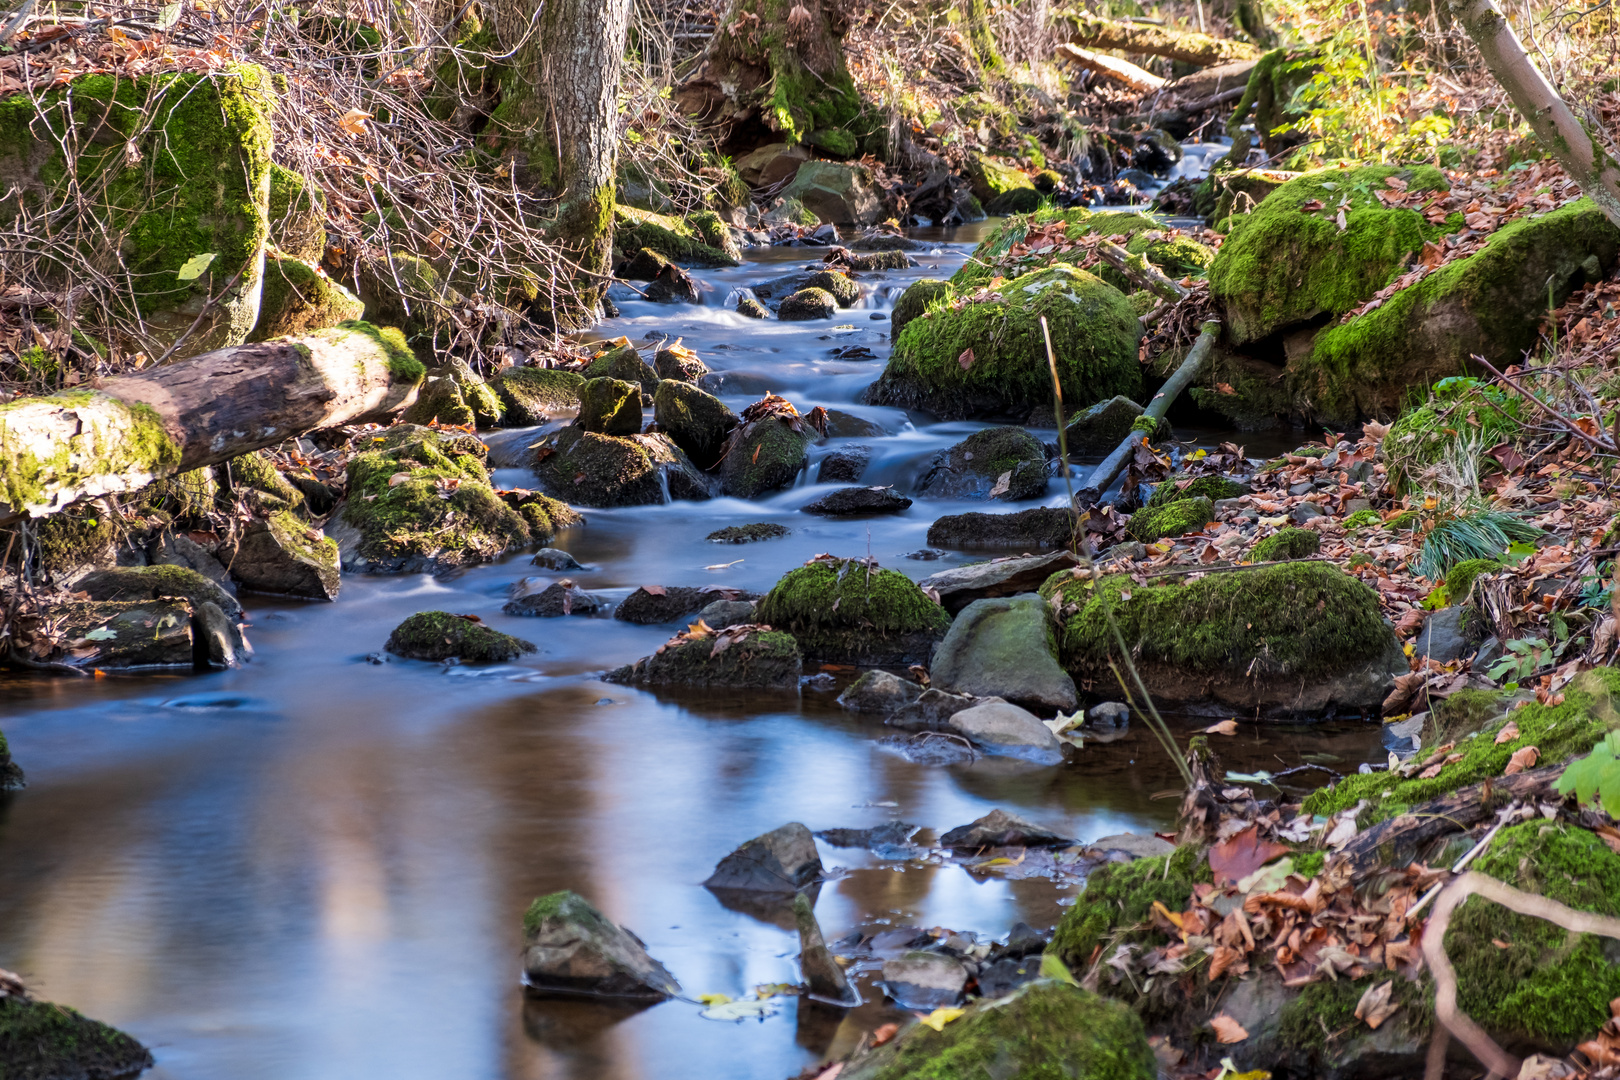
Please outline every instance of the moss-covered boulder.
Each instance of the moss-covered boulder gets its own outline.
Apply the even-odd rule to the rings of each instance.
[[[661,504],[669,500],[699,500],[711,497],[710,481],[665,434],[606,436],[570,426],[546,439],[537,450],[535,472],[542,486],[552,495],[567,502],[590,507],[607,507]]]
[[[955,1080],[988,1075],[1004,1080],[1154,1080],[1159,1071],[1140,1019],[1126,1006],[1063,982],[1042,980],[1026,984],[1004,998],[975,1002],[962,1016],[937,1030],[916,1022],[891,1041],[852,1060],[841,1074],[847,1080]]]
[[[1245,344],[1326,315],[1341,315],[1363,302],[1401,273],[1424,244],[1450,230],[1428,223],[1416,207],[1386,205],[1377,195],[1391,190],[1384,181],[1392,178],[1413,192],[1444,192],[1450,188],[1442,173],[1433,167],[1362,166],[1351,169],[1330,169],[1307,173],[1277,189],[1248,215],[1233,220],[1231,232],[1209,269],[1210,290],[1226,311],[1228,337],[1233,344]],[[1347,225],[1341,232],[1336,218],[1343,207]]]
[[[843,225],[872,225],[882,219],[883,206],[870,170],[861,164],[813,160],[802,163],[790,183],[780,194],[784,199],[795,200],[822,221]]]
[[[586,431],[607,435],[631,435],[639,433],[642,427],[641,387],[636,383],[613,378],[589,378],[580,386],[577,425]]]
[[[1321,540],[1319,533],[1309,529],[1290,527],[1282,529],[1256,543],[1249,553],[1248,560],[1252,562],[1283,561],[1307,558],[1319,553]]]
[[[406,658],[433,661],[453,659],[469,663],[503,662],[537,650],[530,642],[493,630],[475,616],[456,615],[441,611],[425,611],[410,616],[392,631],[385,645],[386,651]]]
[[[717,651],[714,635],[703,635],[666,645],[661,651],[605,675],[605,681],[630,685],[708,687],[797,690],[804,659],[793,635],[777,630],[757,629],[732,638],[726,648]]]
[[[326,195],[317,187],[311,185],[301,174],[272,163],[270,170],[268,209],[268,242],[284,257],[317,266],[326,254]]]
[[[88,594],[88,599],[96,601],[142,601],[181,598],[193,604],[213,603],[230,616],[241,618],[242,608],[238,601],[216,583],[192,570],[174,566],[114,567],[87,575],[75,583],[75,590]]]
[[[944,498],[995,498],[1014,501],[1044,496],[1048,486],[1045,449],[1041,441],[1021,427],[995,427],[980,431],[938,455],[918,483],[919,494]]]
[[[540,492],[523,489],[509,489],[498,493],[504,502],[522,515],[529,528],[532,543],[550,545],[558,534],[566,530],[581,527],[585,524],[585,517],[565,503]]]
[[[1288,182],[1298,177],[1300,173],[1275,170],[1245,169],[1213,173],[1206,181],[1208,191],[1201,191],[1200,195],[1209,199],[1208,214],[1216,231],[1224,233],[1232,230],[1232,217],[1250,213],[1265,199]]]
[[[968,156],[965,172],[972,186],[973,193],[989,215],[1018,214],[1032,212],[1040,206],[1041,196],[1031,179],[1022,171],[1003,164],[980,152],[972,152]]]
[[[753,423],[718,465],[722,487],[726,494],[747,499],[790,486],[807,465],[810,434],[796,430],[778,417],[770,416]]]
[[[365,305],[342,285],[333,282],[309,263],[288,255],[270,254],[266,258],[258,319],[247,340],[257,342],[337,325],[341,322],[361,318]]]
[[[777,309],[778,319],[782,321],[807,321],[832,318],[836,314],[837,300],[832,293],[820,288],[801,288],[783,298]]]
[[[461,298],[429,260],[398,249],[385,257],[363,261],[357,273],[357,292],[365,307],[365,320],[376,325],[397,328],[420,361],[431,365],[435,360],[435,344],[448,344],[448,325],[446,309]]]
[[[24,788],[26,784],[24,771],[13,760],[4,733],[0,731],[0,794]]]
[[[736,313],[748,318],[759,319],[767,319],[770,314],[769,310],[758,300],[752,297],[744,296],[738,300],[736,307]]]
[[[1135,539],[1148,544],[1167,537],[1176,537],[1201,531],[1206,524],[1214,519],[1213,505],[1209,499],[1202,497],[1179,499],[1157,506],[1148,505],[1133,513],[1127,523],[1127,532]]]
[[[284,510],[302,510],[305,500],[303,493],[277,470],[271,459],[265,451],[256,451],[228,460],[220,469],[219,478],[225,491],[245,502],[251,510],[262,513]]]
[[[37,1001],[26,995],[12,994],[0,997],[0,1076],[22,1080],[116,1080],[137,1075],[154,1064],[151,1053],[134,1038],[105,1024],[90,1019],[71,1008],[54,1003]]]
[[[1011,254],[1013,248],[1027,239],[1031,231],[1060,226],[1063,240],[1073,242],[1089,236],[1119,237],[1131,254],[1143,254],[1148,261],[1174,278],[1201,273],[1215,255],[1208,247],[1168,229],[1163,223],[1150,215],[1120,211],[1095,211],[1077,207],[1064,210],[1044,209],[1030,214],[1012,216],[988,232],[965,263],[950,279],[957,291],[967,291],[989,283],[994,277],[1013,278],[1052,266],[1076,264],[1090,257],[1090,249],[1075,243],[1045,245],[1037,244],[1017,257]],[[1093,271],[1115,287],[1128,292],[1137,287],[1116,270],[1105,265]]]
[[[1079,968],[1089,964],[1098,945],[1116,931],[1144,927],[1150,922],[1155,902],[1173,911],[1184,910],[1196,882],[1213,880],[1208,866],[1196,845],[1186,845],[1169,854],[1122,863],[1104,863],[1088,876],[1085,889],[1060,920],[1046,951],[1072,967]]]
[[[727,437],[738,422],[738,417],[719,399],[686,382],[666,378],[659,386],[654,396],[654,417],[659,429],[668,435],[691,459],[700,469],[712,469],[718,462]]]
[[[659,349],[655,355],[653,367],[660,380],[672,380],[696,384],[703,376],[710,374],[710,369],[701,359],[695,351],[686,348],[677,343],[671,346]]]
[[[350,547],[343,554],[344,566],[376,573],[430,572],[489,560],[532,539],[526,521],[495,494],[483,462],[488,450],[472,436],[449,436],[424,428],[401,424],[350,460],[347,471],[348,497],[339,519],[353,532],[333,538]]]
[[[21,94],[0,101],[0,173],[18,195],[0,202],[0,224],[14,219],[23,203],[33,214],[91,214],[85,230],[104,229],[104,239],[88,256],[107,274],[140,283],[131,300],[145,329],[136,346],[156,356],[187,334],[175,359],[246,341],[259,314],[270,193],[273,95],[270,73],[255,65],[242,64],[206,74],[169,72],[132,78],[110,74],[85,75],[36,95]],[[62,145],[75,146],[77,167],[70,174],[62,158]],[[96,191],[95,198],[77,204],[81,192]]]
[[[419,391],[418,398],[400,417],[406,424],[427,425],[436,421],[442,426],[477,428],[494,426],[501,421],[503,409],[500,396],[459,357],[438,370],[439,374],[429,379]]]
[[[249,525],[244,532],[230,565],[231,576],[244,588],[255,592],[316,600],[335,600],[340,587],[340,551],[337,543],[289,512],[279,511]]]
[[[31,522],[39,570],[55,584],[66,585],[92,571],[112,567],[118,560],[124,530],[105,508],[92,504],[81,504]],[[0,530],[1,543],[10,541],[16,530]]]
[[[923,410],[944,418],[1015,415],[1021,418],[1052,400],[1052,384],[1040,319],[1048,321],[1065,403],[1079,408],[1119,394],[1134,398],[1140,391],[1142,375],[1137,356],[1142,327],[1122,293],[1092,275],[1059,265],[1010,281],[982,300],[928,312],[907,324],[879,381],[866,391],[868,402]]]
[[[585,377],[573,371],[526,367],[509,367],[501,371],[489,384],[501,401],[504,422],[512,426],[523,427],[542,424],[554,415],[575,412],[578,407],[579,390]]]
[[[584,370],[583,375],[585,379],[611,378],[638,384],[644,393],[651,395],[655,391],[660,379],[655,369],[645,361],[633,346],[624,344],[613,346],[596,356]]]
[[[36,649],[23,662],[37,661],[77,670],[193,670],[198,666],[193,629],[193,605],[182,597],[152,601],[77,601],[53,606],[49,612],[59,634],[59,647],[50,650]]]
[[[924,278],[912,283],[895,301],[891,316],[890,341],[896,341],[905,326],[920,316],[938,301],[947,300],[953,295],[954,289],[950,282],[942,279]]]
[[[1577,287],[1603,279],[1620,259],[1620,232],[1591,201],[1583,199],[1545,214],[1518,219],[1494,233],[1480,252],[1440,268],[1372,310],[1320,332],[1307,356],[1289,362],[1288,379],[1294,394],[1310,401],[1315,415],[1334,422],[1370,415],[1394,416],[1410,390],[1472,368],[1471,356],[1480,355],[1497,366],[1520,362],[1525,350],[1535,348],[1549,303],[1562,304]]]
[[[860,561],[823,558],[787,573],[758,604],[758,621],[792,633],[809,661],[880,666],[926,662],[933,648],[950,626],[950,616],[905,575]]]
[[[614,208],[613,239],[615,250],[628,255],[646,247],[680,265],[702,267],[739,266],[742,261],[740,251],[723,221],[713,211],[705,211],[682,218],[665,215],[620,204]]]
[[[1209,700],[1269,714],[1376,708],[1388,693],[1394,673],[1408,669],[1393,632],[1380,615],[1377,596],[1370,588],[1326,562],[1304,562],[1216,573],[1194,581],[1169,577],[1161,583],[1138,585],[1127,575],[1112,575],[1095,582],[1062,570],[1040,588],[1059,613],[1061,658],[1078,683],[1112,678],[1110,664],[1118,649],[1110,621],[1117,625],[1154,700],[1173,703]]]
[[[837,270],[823,270],[812,275],[805,283],[806,288],[821,289],[832,295],[838,307],[846,308],[851,307],[860,300],[860,288],[849,276]]]

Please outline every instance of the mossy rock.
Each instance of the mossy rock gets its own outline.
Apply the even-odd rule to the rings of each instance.
[[[344,287],[328,279],[307,262],[288,256],[270,254],[266,256],[259,316],[248,341],[259,342],[333,326],[345,321],[358,319],[364,314],[364,304]]]
[[[481,380],[464,384],[452,376],[442,376],[428,381],[420,391],[416,400],[401,416],[402,422],[419,425],[438,424],[442,426],[474,428],[494,426],[501,414],[499,398]]]
[[[492,560],[509,549],[531,542],[526,520],[496,496],[483,463],[487,450],[473,437],[450,438],[429,429],[402,425],[350,460],[347,471],[348,494],[341,520],[360,532],[355,552],[371,573],[390,573],[432,571]],[[402,472],[406,478],[394,484],[389,481]]]
[[[4,733],[0,731],[0,795],[10,791],[21,790],[27,785],[24,771],[13,761]]]
[[[755,422],[719,465],[722,487],[728,495],[748,500],[792,485],[807,465],[810,436],[804,432],[794,430],[779,418],[772,416]]]
[[[783,298],[778,307],[777,316],[780,321],[807,321],[833,318],[837,310],[837,299],[831,292],[820,288],[801,288]]]
[[[1415,208],[1384,206],[1375,193],[1389,190],[1384,181],[1390,177],[1407,183],[1409,191],[1442,192],[1450,188],[1442,173],[1432,167],[1361,166],[1351,169],[1328,169],[1305,174],[1279,187],[1248,215],[1238,219],[1209,269],[1210,290],[1226,311],[1228,339],[1235,345],[1246,344],[1326,315],[1337,316],[1355,307],[1396,278],[1426,241],[1438,239],[1450,229],[1429,224]],[[1347,226],[1342,232],[1334,219],[1338,207],[1348,197]],[[1321,204],[1322,209],[1308,210],[1306,204]]]
[[[740,266],[742,261],[741,254],[724,223],[711,211],[691,215],[684,219],[620,204],[615,206],[613,218],[613,241],[616,252],[631,253],[645,247],[682,266],[705,267]]]
[[[1047,548],[1068,548],[1074,540],[1077,529],[1074,512],[1054,507],[1037,507],[1011,513],[988,513],[972,512],[941,517],[929,527],[926,543],[935,546],[975,549],[1009,549],[1029,551]]]
[[[33,521],[32,526],[39,567],[51,580],[59,584],[66,584],[88,572],[113,566],[117,560],[122,527],[115,517],[97,506],[81,504]],[[12,531],[0,531],[0,537],[10,538]]]
[[[340,588],[340,553],[338,544],[287,511],[277,511],[246,529],[230,565],[231,576],[244,588],[255,592],[315,600],[335,600]]]
[[[537,452],[536,475],[549,493],[567,502],[590,507],[658,505],[670,499],[707,499],[711,494],[709,481],[666,435],[606,436],[570,426],[548,438]]]
[[[1141,1021],[1129,1008],[1063,982],[1041,980],[1027,984],[1001,999],[977,1001],[960,1017],[936,1031],[924,1024],[913,1024],[892,1041],[853,1060],[841,1075],[848,1080],[965,1080],[971,1076],[1007,1080],[1155,1080],[1159,1071]]]
[[[739,299],[735,311],[739,314],[749,318],[758,319],[767,319],[770,314],[769,310],[755,298],[745,296]]]
[[[0,998],[0,1076],[22,1080],[54,1080],[61,1077],[76,1080],[113,1080],[138,1074],[154,1064],[148,1049],[125,1033],[88,1018],[69,1007],[13,995]]]
[[[1157,506],[1148,505],[1133,513],[1127,523],[1126,530],[1135,539],[1148,544],[1167,537],[1177,537],[1202,530],[1205,525],[1214,519],[1214,509],[1210,499],[1199,496],[1179,499]]]
[[[807,211],[822,221],[843,225],[869,225],[877,223],[882,218],[883,208],[871,171],[861,164],[811,160],[800,165],[793,179],[780,193],[784,199],[798,202]]]
[[[832,296],[839,307],[846,308],[854,306],[860,300],[860,290],[858,285],[844,273],[834,270],[822,270],[813,275],[805,282],[805,287],[824,290]]]
[[[260,311],[262,257],[269,229],[273,95],[270,74],[258,65],[236,64],[208,74],[167,72],[133,78],[109,74],[85,75],[35,96],[19,95],[0,101],[0,171],[33,213],[56,213],[80,191],[96,191],[91,213],[110,239],[103,254],[90,256],[107,272],[139,283],[139,291],[129,298],[145,326],[139,346],[155,356],[187,334],[174,360],[246,341]],[[185,280],[177,276],[189,261],[204,254],[214,256],[200,275]],[[57,141],[72,142],[78,154],[71,177]],[[0,203],[0,222],[12,221],[20,207],[10,199]]]
[[[1173,254],[1175,261],[1159,268],[1177,278],[1193,271],[1178,270],[1193,245],[1209,254],[1199,256],[1205,266],[1214,254],[1189,238],[1167,237],[1164,223],[1149,215],[1123,211],[1095,211],[1078,207],[1062,210],[1047,208],[1026,215],[1012,216],[989,231],[950,281],[958,291],[968,291],[986,284],[996,276],[1017,277],[1051,266],[1076,264],[1088,257],[1090,251],[1078,246],[1065,251],[1048,250],[1025,256],[1010,268],[1002,265],[1007,253],[1034,228],[1062,222],[1064,238],[1075,241],[1088,236],[1125,236],[1127,248],[1134,253],[1145,253],[1149,262],[1159,266],[1158,258]],[[1120,275],[1110,282],[1120,289],[1131,288]],[[1138,243],[1138,234],[1152,234],[1153,238],[1143,237]],[[1108,267],[1104,273],[1119,274]]]
[[[1492,573],[1501,569],[1502,565],[1497,559],[1468,559],[1455,564],[1447,571],[1443,582],[1448,600],[1447,606],[1469,603],[1474,584],[1481,575]]]
[[[578,426],[586,431],[607,435],[637,435],[642,429],[641,386],[637,383],[604,377],[587,379],[580,388]]]
[[[1395,671],[1407,670],[1392,630],[1383,620],[1375,591],[1328,563],[1311,561],[1212,573],[1195,581],[1172,577],[1153,584],[1137,584],[1127,575],[1112,575],[1094,583],[1065,571],[1054,575],[1040,588],[1043,597],[1063,596],[1059,610],[1061,659],[1076,681],[1112,679],[1111,662],[1118,650],[1113,627],[1118,627],[1154,700],[1183,703],[1208,699],[1272,714],[1376,708],[1388,694]]]
[[[709,687],[797,690],[803,661],[797,642],[792,635],[778,630],[767,630],[749,634],[715,655],[713,639],[703,638],[667,647],[658,653],[607,674],[604,681],[630,685]]]
[[[1089,874],[1084,891],[1063,915],[1046,950],[1072,968],[1083,971],[1099,944],[1119,931],[1135,932],[1139,937],[1147,930],[1156,901],[1172,911],[1185,910],[1196,883],[1213,881],[1207,862],[1196,845],[1183,845],[1170,854],[1121,863],[1104,863]]]
[[[389,652],[406,658],[432,661],[457,660],[470,663],[504,662],[537,650],[533,643],[494,630],[475,618],[438,611],[427,611],[411,615],[393,630],[384,648]]]
[[[319,188],[310,186],[304,176],[273,163],[270,168],[269,198],[268,202],[269,242],[283,257],[318,266],[324,257],[327,244],[325,195]]]
[[[793,633],[807,659],[815,662],[850,663],[872,666],[926,662],[932,648],[949,628],[951,617],[906,576],[896,571],[872,568],[856,560],[822,560],[788,572],[758,604],[758,621]]]
[[[1255,544],[1248,554],[1249,562],[1283,561],[1307,558],[1319,553],[1321,540],[1319,532],[1308,529],[1291,527],[1282,529]]]
[[[896,341],[904,327],[940,301],[948,301],[955,291],[950,282],[942,279],[924,278],[914,282],[895,300],[891,316],[890,341]]]
[[[1048,488],[1045,448],[1041,441],[1021,427],[994,427],[979,431],[936,457],[932,467],[919,483],[918,491],[925,495],[950,498],[987,496],[994,490],[1003,476],[1007,477],[1008,487],[994,497],[1015,501],[1043,496]]]
[[[1479,355],[1497,366],[1521,362],[1525,351],[1536,348],[1549,303],[1560,305],[1582,284],[1603,280],[1620,257],[1620,230],[1587,198],[1542,215],[1518,219],[1493,234],[1481,251],[1444,267],[1347,323],[1332,325],[1318,335],[1307,358],[1289,364],[1289,380],[1295,394],[1309,400],[1316,415],[1334,422],[1359,416],[1394,415],[1411,389],[1473,368],[1471,356]]]
[[[511,507],[522,515],[529,528],[532,542],[541,545],[550,545],[558,533],[568,529],[582,527],[585,523],[585,517],[562,501],[539,492],[522,489],[511,489],[498,494]]]
[[[1217,232],[1229,232],[1232,226],[1231,218],[1251,213],[1260,203],[1285,184],[1298,177],[1301,173],[1276,170],[1245,169],[1212,173],[1204,182],[1208,190],[1199,194],[1199,198],[1211,200],[1207,213]]]
[[[373,324],[398,329],[418,359],[427,364],[434,362],[435,346],[449,344],[449,323],[444,310],[461,299],[438,269],[428,260],[398,249],[384,258],[363,262],[357,275],[358,294],[365,306],[364,320]]]
[[[48,613],[56,622],[63,642],[72,645],[72,651],[52,658],[58,663],[88,671],[98,668],[128,670],[194,670],[200,665],[193,630],[194,606],[182,597],[159,600],[125,601],[76,601],[52,605]]]
[[[719,461],[726,438],[739,421],[737,415],[719,399],[689,383],[668,379],[661,382],[654,396],[654,417],[659,429],[668,435],[691,459],[700,469],[712,469]]]
[[[1122,293],[1092,275],[1059,265],[1002,284],[996,298],[933,310],[907,324],[879,381],[866,392],[868,402],[919,409],[947,419],[1005,415],[1028,416],[1033,408],[1052,401],[1052,382],[1040,319],[1048,320],[1064,402],[1081,408],[1114,395],[1138,396],[1142,378],[1137,353],[1142,327]]]
[[[87,592],[90,600],[135,602],[176,598],[185,599],[194,606],[207,602],[215,604],[225,613],[234,618],[242,617],[242,608],[237,600],[217,584],[193,570],[176,566],[161,565],[157,566],[120,567],[97,571],[75,582],[75,591]]]
[[[593,359],[583,372],[584,379],[611,378],[635,383],[649,396],[655,392],[660,379],[655,369],[645,361],[634,347],[620,344],[606,351]]]
[[[509,425],[523,427],[542,424],[554,414],[577,411],[579,401],[579,391],[585,377],[573,371],[525,367],[510,367],[503,370],[489,383],[502,403],[504,422]]]
[[[710,533],[706,538],[710,542],[739,544],[778,538],[789,535],[791,530],[784,526],[774,523],[753,523],[741,526],[728,526]]]
[[[265,451],[254,451],[226,461],[218,473],[226,490],[244,499],[251,509],[261,513],[267,513],[279,510],[303,510],[306,496],[277,470]]]
[[[969,153],[965,171],[975,194],[989,215],[1019,214],[1034,211],[1040,206],[1041,196],[1032,180],[1020,170],[1005,165],[981,153]]]
[[[1249,493],[1250,489],[1247,485],[1223,477],[1213,476],[1200,476],[1189,480],[1185,475],[1172,475],[1156,487],[1146,506],[1151,507],[1160,507],[1176,502],[1199,497],[1214,501],[1236,498]]]

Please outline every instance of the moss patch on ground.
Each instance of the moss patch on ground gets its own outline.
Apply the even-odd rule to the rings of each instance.
[[[807,659],[831,662],[880,663],[878,658],[899,655],[927,657],[931,645],[942,637],[952,622],[948,613],[899,571],[872,568],[856,560],[820,561],[788,572],[759,603],[756,618],[762,623],[791,632],[798,641]]]
[[[1146,505],[1150,507],[1160,507],[1174,502],[1201,497],[1212,501],[1239,497],[1250,490],[1243,484],[1223,477],[1203,476],[1188,480],[1183,476],[1171,476],[1155,488]]]
[[[1074,969],[1088,968],[1098,947],[1116,933],[1127,940],[1143,940],[1153,932],[1148,925],[1155,901],[1172,911],[1184,911],[1196,883],[1213,879],[1199,847],[1186,844],[1169,855],[1135,860],[1128,863],[1105,863],[1092,872],[1077,903],[1065,912],[1046,950]]]
[[[1318,553],[1321,541],[1320,534],[1312,530],[1294,527],[1288,527],[1281,530],[1255,544],[1249,553],[1249,562],[1261,562],[1307,558]]]
[[[1214,510],[1211,500],[1203,497],[1184,498],[1158,506],[1149,505],[1133,513],[1127,523],[1127,532],[1134,538],[1145,543],[1151,543],[1165,537],[1176,537],[1201,530],[1207,523],[1214,520]]]

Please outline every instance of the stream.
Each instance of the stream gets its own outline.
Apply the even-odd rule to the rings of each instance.
[[[709,1021],[686,999],[643,1009],[524,999],[518,983],[522,912],[536,895],[572,888],[639,935],[694,998],[796,980],[797,936],[786,923],[728,909],[700,885],[719,859],[744,841],[792,820],[819,829],[916,822],[926,842],[999,806],[1079,839],[1173,828],[1180,782],[1166,754],[1141,726],[1054,769],[994,758],[954,765],[918,764],[885,745],[881,722],[841,711],[831,691],[652,693],[599,682],[601,672],[654,651],[679,626],[636,626],[609,618],[524,619],[500,613],[509,586],[524,575],[550,576],[521,553],[447,578],[346,576],[335,604],[301,604],[245,595],[254,660],[215,675],[84,678],[8,676],[0,685],[0,722],[30,787],[0,807],[0,967],[20,972],[37,994],[127,1030],[154,1049],[160,1080],[503,1078],[510,1080],[783,1080],[899,1014],[866,970],[857,979],[866,1004],[845,1014],[782,997],[775,1016],[736,1023]],[[868,420],[884,434],[828,439],[797,486],[752,503],[734,499],[586,512],[587,524],[555,541],[590,569],[567,576],[616,600],[641,585],[724,585],[761,592],[816,553],[872,557],[915,578],[986,556],[953,551],[934,561],[911,559],[935,518],[993,504],[919,498],[905,514],[850,520],[813,518],[798,509],[835,486],[811,483],[819,456],[854,441],[874,449],[863,483],[910,489],[933,455],[984,425],[940,422],[855,402],[885,362],[891,300],[915,277],[950,275],[986,226],[915,233],[929,244],[912,270],[862,275],[862,305],[827,323],[756,322],[731,312],[733,291],[820,259],[819,248],[755,250],[743,268],[698,272],[705,304],[678,308],[629,300],[598,332],[641,342],[680,338],[723,377],[720,395],[737,412],[768,390]],[[830,942],[862,927],[946,927],[1001,939],[1019,922],[1050,929],[1078,890],[1042,876],[1021,879],[821,844],[822,862],[840,871],[821,888],[815,911]],[[403,618],[425,608],[477,614],[493,627],[537,642],[539,653],[493,669],[368,659]],[[1279,769],[1325,753],[1341,772],[1384,757],[1377,725],[1244,726],[1218,747],[1229,769]],[[704,540],[722,526],[762,521],[788,525],[789,537],[733,547]],[[526,469],[497,472],[498,486],[534,486]],[[865,346],[872,360],[831,359],[831,349]],[[1177,431],[1209,446],[1233,433]],[[1060,480],[1045,501],[1063,505]]]

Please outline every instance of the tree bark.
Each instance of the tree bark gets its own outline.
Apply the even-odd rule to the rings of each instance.
[[[1494,0],[1464,0],[1450,5],[1450,14],[1461,24],[1479,50],[1489,69],[1530,124],[1538,142],[1549,152],[1611,221],[1620,227],[1620,165],[1606,153],[1596,138],[1579,120],[1528,55],[1514,30]]]
[[[349,323],[306,335],[226,348],[134,375],[101,380],[96,386],[0,404],[0,526],[27,516],[46,516],[86,498],[137,490],[163,477],[217,463],[321,427],[384,418],[412,403],[425,371],[409,350],[367,323]]]
[[[1069,10],[1056,15],[1061,29],[1066,30],[1069,43],[1086,48],[1113,50],[1142,55],[1155,55],[1206,67],[1233,61],[1255,59],[1264,51],[1247,43],[1218,38],[1203,34],[1144,24],[1119,23],[1093,16],[1077,10]]]
[[[1138,93],[1150,93],[1160,90],[1167,84],[1166,80],[1128,61],[1084,49],[1069,43],[1059,43],[1055,49],[1057,57],[1068,61],[1099,76],[1113,80]]]

